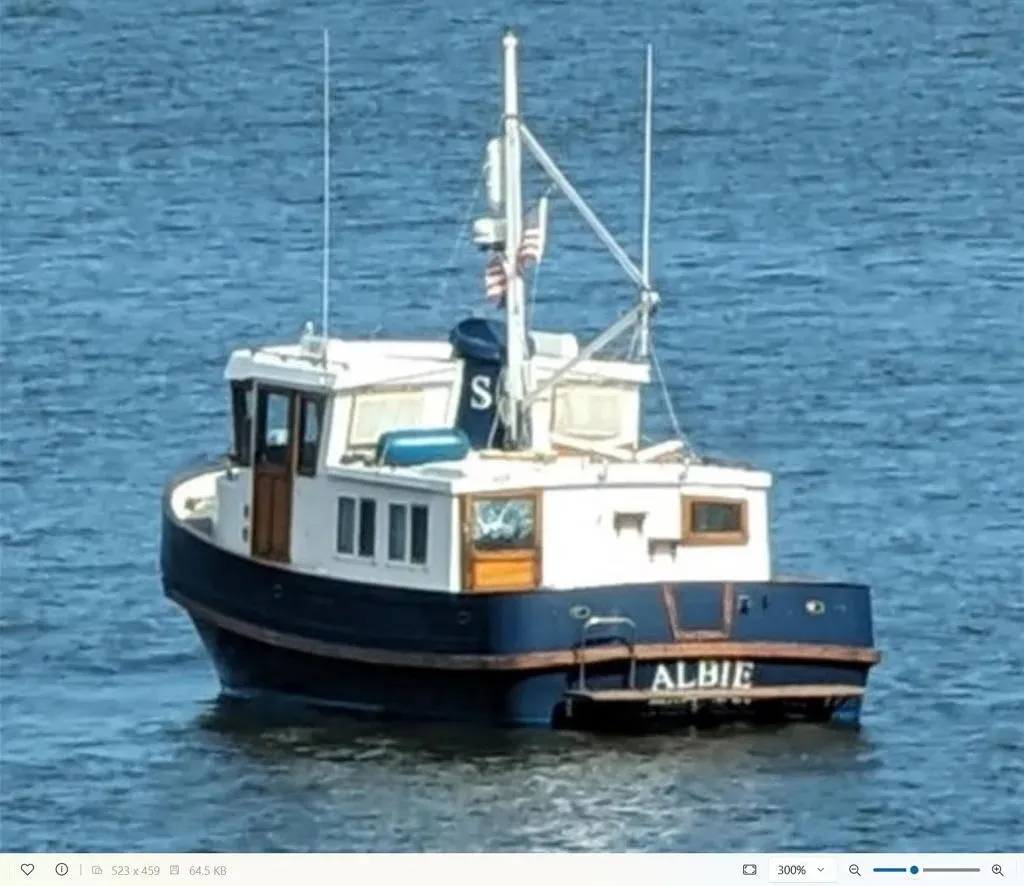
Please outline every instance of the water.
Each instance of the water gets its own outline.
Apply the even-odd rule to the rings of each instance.
[[[1024,809],[1024,530],[1024,344],[1024,7],[1002,0],[912,4],[747,0],[652,5],[482,2],[306,5],[265,0],[176,0],[160,3],[8,0],[0,45],[2,202],[2,736],[0,845],[7,850],[677,849],[1022,850]],[[465,309],[481,306],[483,259],[464,242],[447,272],[488,136],[499,124],[499,29],[511,20],[523,36],[524,108],[535,132],[634,254],[639,254],[643,41],[657,49],[654,264],[665,298],[658,352],[683,424],[700,448],[758,462],[776,473],[774,542],[780,569],[866,579],[876,588],[877,635],[887,658],[875,672],[860,734],[810,728],[632,740],[529,733],[482,734],[337,721],[288,722],[217,705],[217,684],[185,617],[161,597],[157,569],[158,504],[164,478],[199,454],[224,451],[227,427],[223,364],[233,346],[296,336],[305,320],[320,317],[320,27],[334,34],[334,328],[347,334],[442,334]],[[629,286],[562,199],[551,208],[552,249],[539,281],[537,325],[597,331],[630,302]],[[654,426],[669,426],[662,400],[650,397]]]

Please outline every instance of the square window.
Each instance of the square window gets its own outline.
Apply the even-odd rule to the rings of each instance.
[[[536,546],[535,528],[536,502],[535,497],[521,497],[503,496],[490,498],[481,496],[473,499],[471,515],[474,549],[491,551],[531,549]]]
[[[743,500],[733,500],[721,498],[697,498],[683,497],[683,542],[692,545],[745,545],[748,540],[747,513],[747,502]]]

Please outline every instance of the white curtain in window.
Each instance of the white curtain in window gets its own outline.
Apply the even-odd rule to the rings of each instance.
[[[618,387],[590,385],[564,385],[557,388],[555,393],[553,431],[566,436],[593,439],[612,439],[621,436],[624,421],[624,411],[627,405],[626,392]]]
[[[425,391],[420,389],[408,391],[382,392],[360,394],[355,397],[349,440],[350,446],[372,446],[376,444],[381,434],[390,430],[422,427],[424,422]]]

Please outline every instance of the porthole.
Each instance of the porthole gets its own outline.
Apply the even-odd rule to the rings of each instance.
[[[591,611],[589,607],[584,605],[575,605],[569,609],[570,616],[579,620],[584,620],[590,617]]]
[[[820,600],[812,599],[805,602],[805,609],[810,616],[819,616],[823,614],[826,608],[824,603]]]

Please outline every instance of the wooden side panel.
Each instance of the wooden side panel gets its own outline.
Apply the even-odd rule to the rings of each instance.
[[[257,385],[252,505],[253,523],[251,549],[253,556],[281,563],[290,563],[293,481],[297,461],[298,407],[299,394],[294,390]],[[272,396],[279,405],[285,397],[288,411],[283,426],[287,436],[284,441],[272,441],[268,433],[268,400]],[[279,425],[274,430],[279,431],[283,428]]]
[[[254,479],[252,555],[278,562],[289,562],[292,501],[292,484],[290,475],[256,471]]]
[[[267,557],[272,549],[272,521],[273,515],[271,486],[275,478],[271,476],[257,472],[253,476],[253,508],[252,552],[254,556]]]
[[[538,585],[537,566],[537,559],[532,551],[519,556],[499,559],[473,559],[470,568],[470,589],[476,591],[515,591],[532,589]]]
[[[279,562],[290,562],[290,537],[292,510],[292,476],[285,475],[271,478],[272,486],[273,505],[271,525],[271,550],[268,557]]]

